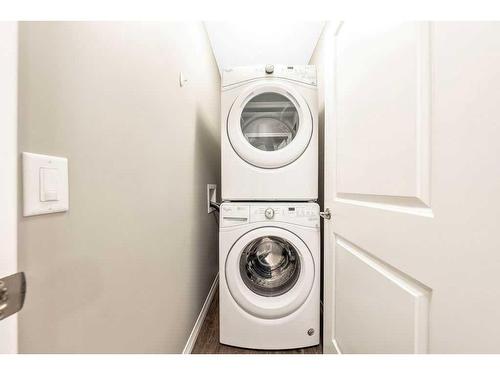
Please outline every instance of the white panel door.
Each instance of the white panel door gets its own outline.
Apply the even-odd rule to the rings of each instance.
[[[331,73],[325,84],[325,204],[332,212],[332,218],[325,224],[324,321],[324,347],[326,352],[359,353],[500,353],[500,238],[497,234],[500,206],[500,23],[442,23],[358,24],[346,22],[332,36]]]

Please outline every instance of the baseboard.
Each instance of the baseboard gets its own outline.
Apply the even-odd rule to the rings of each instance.
[[[205,301],[200,312],[189,337],[183,350],[182,354],[190,354],[193,349],[204,321],[208,311],[211,303],[215,295],[219,281],[219,274],[217,274],[212,284]]]
[[[334,340],[333,338],[332,342],[335,349],[337,353],[338,354],[342,354],[342,353],[338,344],[335,338]]]

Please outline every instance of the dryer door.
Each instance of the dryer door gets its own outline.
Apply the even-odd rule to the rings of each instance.
[[[240,237],[231,249],[226,260],[225,269],[225,277],[230,293],[239,306],[251,315],[261,318],[274,319],[286,316],[297,310],[307,299],[313,286],[315,275],[314,259],[306,245],[298,236],[287,230],[275,227],[263,227],[251,231]]]
[[[236,99],[231,108],[227,121],[227,131],[230,143],[237,154],[248,163],[261,168],[279,168],[291,163],[301,156],[308,146],[312,136],[313,128],[313,120],[309,107],[303,97],[289,85],[282,83],[263,83],[250,86]]]

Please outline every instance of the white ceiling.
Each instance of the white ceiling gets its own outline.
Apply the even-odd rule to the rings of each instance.
[[[300,22],[252,21],[247,20],[239,22],[213,21],[206,21],[205,24],[214,53],[220,70],[231,67],[248,65],[267,64],[304,65],[308,63],[326,22],[317,21],[313,22]]]

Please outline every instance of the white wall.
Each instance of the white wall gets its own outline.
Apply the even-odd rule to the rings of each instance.
[[[209,21],[205,22],[218,64],[220,69],[241,66],[265,64],[306,65],[324,26],[325,22],[319,21],[283,21],[278,18],[271,20],[240,20],[232,22],[226,21]]]
[[[0,161],[0,278],[7,276],[17,271],[17,208],[16,204],[17,198],[17,22],[0,22]],[[0,353],[17,353],[17,315],[14,315],[0,322]]]
[[[54,353],[181,353],[217,271],[218,253],[218,229],[214,216],[206,214],[206,183],[220,183],[219,125],[220,117],[220,77],[203,23],[73,22],[23,22],[20,26],[20,150],[64,156],[69,158],[70,210],[66,213],[21,218],[19,232],[19,263],[27,273],[28,294],[24,311],[20,316],[20,351]],[[188,79],[187,86],[179,87],[179,72]]]

